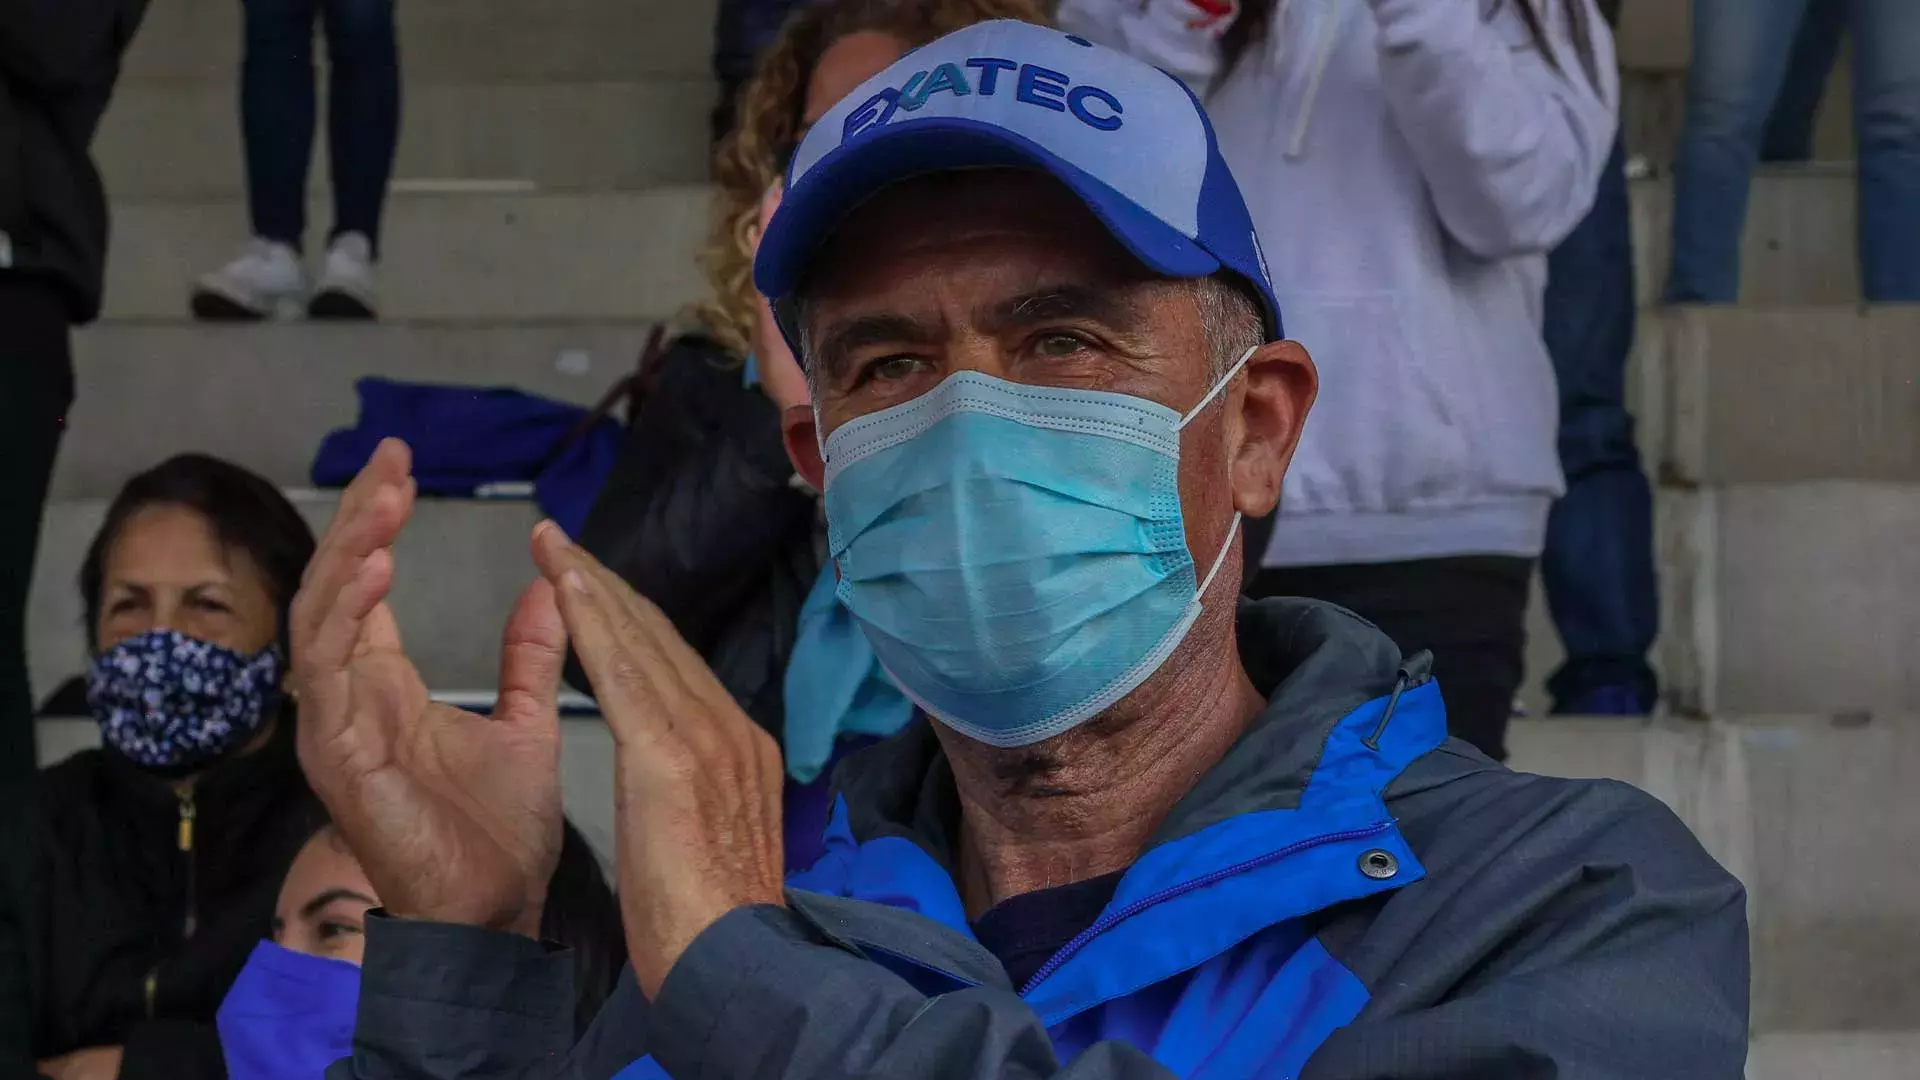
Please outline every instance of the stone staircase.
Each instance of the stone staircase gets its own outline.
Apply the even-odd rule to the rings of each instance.
[[[317,528],[331,516],[334,495],[307,490],[310,458],[324,432],[352,421],[357,376],[516,386],[586,405],[629,370],[649,327],[701,293],[691,262],[708,220],[703,181],[712,0],[409,0],[399,6],[407,109],[382,273],[385,322],[377,326],[200,326],[184,320],[187,283],[245,238],[234,93],[239,31],[233,0],[172,0],[152,8],[98,146],[116,206],[106,319],[77,337],[79,395],[55,480],[30,612],[33,678],[43,693],[85,664],[75,572],[108,498],[129,473],[188,448],[233,457],[287,487]],[[1624,778],[1664,798],[1750,887],[1756,972],[1752,1080],[1909,1077],[1920,1045],[1920,871],[1906,861],[1917,819],[1903,795],[1920,766],[1920,600],[1920,310],[1857,308],[1851,168],[1823,165],[1765,172],[1756,182],[1744,252],[1746,302],[1734,309],[1645,312],[1633,383],[1648,467],[1656,471],[1666,629],[1657,652],[1674,715],[1652,723],[1533,720],[1515,726],[1515,765],[1542,772]],[[498,629],[530,572],[525,541],[538,512],[522,501],[425,500],[400,546],[394,604],[410,649],[438,689],[491,687]],[[1631,0],[1621,51],[1643,130],[1658,138],[1686,57],[1663,0]],[[570,721],[563,764],[569,808],[604,852],[611,839],[611,753],[603,726]],[[1664,273],[1671,192],[1659,178],[1635,184],[1641,295],[1650,304]],[[1536,604],[1528,703],[1543,706],[1539,681],[1558,659],[1550,625]],[[45,722],[42,753],[56,757],[92,740],[90,723]],[[316,160],[315,237],[328,219]]]

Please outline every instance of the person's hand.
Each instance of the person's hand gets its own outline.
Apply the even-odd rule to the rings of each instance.
[[[614,738],[618,893],[631,963],[643,992],[652,999],[685,948],[711,923],[737,906],[783,903],[782,770],[780,753],[772,738],[746,715],[665,616],[551,524],[543,522],[534,533],[534,553],[541,572],[558,594],[561,614]]]
[[[36,1063],[36,1071],[52,1080],[116,1080],[122,1063],[123,1051],[121,1046],[88,1047]]]
[[[811,404],[805,374],[778,328],[768,298],[756,293],[756,330],[752,344],[764,392],[781,410]],[[762,197],[758,223],[751,234],[755,253],[767,225],[781,203],[782,182],[777,178]]]
[[[406,444],[389,438],[350,485],[317,550],[292,607],[292,675],[300,709],[298,750],[304,772],[387,908],[394,916],[516,930],[537,937],[540,914],[561,842],[557,695],[566,637],[550,585],[539,579],[523,594],[504,631],[498,704],[491,719],[429,701],[424,683],[403,651],[393,615],[385,602],[394,574],[393,544],[412,510],[416,493]]]

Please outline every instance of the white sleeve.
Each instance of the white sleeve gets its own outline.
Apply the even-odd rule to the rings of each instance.
[[[1617,126],[1618,80],[1610,31],[1590,0],[1365,0],[1377,21],[1382,89],[1400,130],[1410,145],[1447,231],[1466,249],[1488,259],[1549,250],[1577,225],[1591,207],[1600,171],[1608,160]],[[1517,6],[1531,3],[1534,19]]]
[[[1062,0],[1055,18],[1061,28],[1159,67],[1181,79],[1198,95],[1205,94],[1221,63],[1219,39],[1240,11],[1241,0]]]

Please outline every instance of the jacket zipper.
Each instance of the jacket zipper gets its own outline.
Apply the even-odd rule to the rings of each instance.
[[[196,880],[194,850],[194,826],[197,810],[192,783],[188,781],[175,786],[178,809],[176,848],[186,858],[186,908],[182,924],[183,939],[192,937],[198,925],[194,908]],[[142,986],[145,1015],[148,1020],[156,1019],[156,1004],[160,964],[156,963],[145,975]]]
[[[192,937],[196,929],[197,922],[195,913],[196,865],[194,846],[194,825],[197,811],[192,783],[188,781],[181,784],[176,788],[178,803],[178,825],[177,848],[186,860],[186,909],[182,927],[183,939]]]
[[[1223,880],[1273,863],[1305,849],[1377,835],[1390,829],[1392,822],[1382,822],[1372,826],[1312,837],[1287,845],[1258,857],[1228,866],[1164,890],[1103,914],[1089,927],[1067,943],[1042,966],[1019,991],[1025,997],[1100,934],[1152,906]]]

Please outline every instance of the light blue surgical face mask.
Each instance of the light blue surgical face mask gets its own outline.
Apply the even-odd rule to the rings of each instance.
[[[855,616],[888,674],[929,714],[965,736],[999,747],[1025,746],[1055,736],[1099,714],[1137,687],[1166,661],[1201,613],[1201,598],[1222,564],[1240,522],[1238,513],[1203,582],[1187,547],[1178,491],[1180,431],[1218,395],[1254,352],[1250,349],[1186,416],[1155,402],[1123,394],[1017,384],[975,372],[957,373],[914,401],[841,425],[823,443],[830,554],[839,569],[838,595]]]

